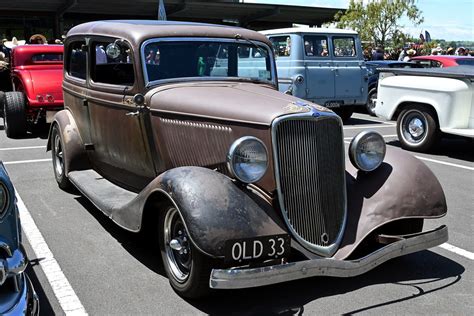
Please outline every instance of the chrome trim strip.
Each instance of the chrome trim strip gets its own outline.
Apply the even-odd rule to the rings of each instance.
[[[151,81],[148,80],[148,74],[145,59],[145,48],[149,43],[164,42],[195,42],[199,41],[206,42],[210,42],[214,41],[218,42],[243,43],[250,44],[250,42],[257,46],[261,46],[268,50],[270,58],[272,78],[272,81],[262,81],[262,84],[271,84],[275,87],[278,86],[276,65],[275,63],[274,56],[270,47],[266,44],[259,41],[243,39],[236,39],[212,37],[167,37],[163,38],[154,38],[146,40],[141,44],[140,51],[140,61],[142,68],[145,85],[146,88],[153,84],[162,84],[176,82],[182,82],[183,80],[196,81],[224,81],[228,80],[233,81],[238,81],[239,77],[207,77],[203,78],[199,77],[183,78],[175,78]]]
[[[362,258],[348,261],[327,258],[323,259],[315,259],[265,267],[245,269],[213,269],[210,278],[210,287],[214,289],[236,289],[262,286],[317,276],[350,277],[360,275],[393,258],[423,250],[440,245],[448,240],[448,228],[444,225],[436,229],[419,234],[409,238],[394,242]]]
[[[310,243],[303,238],[295,231],[290,223],[286,214],[285,207],[280,178],[279,157],[277,150],[277,141],[276,128],[280,122],[287,120],[318,120],[330,117],[338,120],[341,127],[341,135],[343,135],[343,123],[339,116],[332,112],[321,112],[312,107],[305,106],[311,110],[305,113],[291,114],[278,117],[272,122],[271,133],[272,137],[273,157],[278,198],[279,203],[285,223],[295,239],[307,249],[320,255],[328,257],[333,255],[336,251],[341,241],[345,230],[347,219],[347,193],[345,175],[345,149],[344,142],[341,142],[342,150],[342,161],[343,183],[344,207],[344,218],[337,237],[333,244],[326,246],[321,246]]]
[[[26,258],[20,249],[16,249],[10,256],[5,259],[0,259],[0,286],[3,285],[7,278],[18,275],[24,272],[26,268],[27,264],[27,260]],[[0,243],[0,247],[5,249],[2,241],[2,243]]]

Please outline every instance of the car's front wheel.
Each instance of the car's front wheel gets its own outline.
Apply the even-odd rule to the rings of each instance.
[[[439,130],[434,112],[426,106],[422,105],[412,105],[403,110],[398,117],[397,122],[397,132],[402,148],[409,150],[422,152],[427,151],[435,144],[439,137]]]
[[[184,297],[191,298],[196,298],[208,295],[210,291],[209,284],[209,280],[211,269],[211,259],[202,253],[195,247],[190,239],[186,226],[177,209],[173,206],[167,206],[164,210],[160,217],[161,238],[159,240],[160,248],[165,270],[169,279],[170,284],[176,292]]]
[[[55,178],[57,183],[60,188],[64,190],[68,189],[71,185],[67,177],[66,172],[64,154],[64,149],[63,142],[58,125],[56,124],[52,127],[51,138],[51,147],[53,166]]]
[[[375,111],[375,101],[377,98],[377,88],[372,88],[369,92],[368,96],[368,100],[366,105],[367,111],[371,116],[376,116]]]
[[[7,136],[11,138],[15,138],[20,137],[26,134],[27,130],[27,123],[25,109],[26,111],[26,102],[24,94],[21,92],[6,92],[5,95],[3,116],[4,118],[4,128]]]
[[[338,108],[340,109],[333,109],[333,110],[337,115],[341,117],[342,121],[345,123],[349,120],[352,115],[354,111],[351,109],[344,109]]]

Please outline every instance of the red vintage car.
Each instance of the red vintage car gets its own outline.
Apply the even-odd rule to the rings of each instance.
[[[467,65],[474,66],[474,57],[468,56],[464,56],[442,55],[431,55],[429,56],[421,56],[413,57],[410,61],[414,62],[428,68],[437,67],[450,67],[462,65]]]
[[[40,123],[51,121],[55,113],[63,108],[62,82],[63,70],[63,45],[22,45],[16,47],[12,50],[11,61],[11,74],[13,91],[5,93],[4,107],[3,112],[5,130],[8,137],[18,137],[24,135],[29,128]]]

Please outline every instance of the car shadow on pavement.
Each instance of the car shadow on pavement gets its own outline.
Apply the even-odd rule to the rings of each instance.
[[[107,232],[121,244],[124,249],[149,269],[156,273],[166,277],[166,274],[163,268],[161,257],[158,246],[157,241],[155,242],[149,239],[150,236],[143,233],[134,233],[126,230],[120,227],[116,224],[108,217],[98,209],[86,198],[82,196],[74,197],[97,221]],[[150,251],[150,247],[156,247],[156,251]]]
[[[33,268],[33,266],[39,265],[40,259],[34,259],[29,261],[29,263],[26,269],[26,273],[28,277],[32,283],[39,300],[39,305],[40,315],[54,315],[55,313],[53,308],[50,303],[44,290]]]
[[[448,138],[443,138],[439,143],[435,145],[433,149],[426,153],[435,156],[446,156],[455,159],[463,160],[469,162],[474,162],[474,141],[466,138],[456,137],[452,137]],[[397,140],[387,141],[387,145],[389,145],[397,147],[401,147],[400,142]],[[410,152],[413,154],[417,154],[417,152]]]
[[[358,307],[354,310],[347,310],[342,313],[348,315],[404,301],[408,301],[453,285],[461,280],[461,276],[465,270],[463,266],[458,263],[431,251],[427,250],[391,260],[367,273],[356,277],[348,278],[318,277],[258,288],[241,290],[228,290],[216,291],[214,295],[206,300],[194,301],[189,300],[188,302],[205,313],[212,315],[304,315],[304,305],[326,297],[342,295],[348,292],[359,290],[372,285],[392,284],[411,288],[410,293],[405,296],[397,297],[372,305]],[[340,311],[342,304],[337,307]]]
[[[31,129],[24,135],[19,137],[15,137],[14,139],[46,139],[48,138],[49,130],[49,124],[43,124],[43,125],[35,127]],[[4,126],[2,120],[0,119],[1,124],[0,125],[0,130],[4,130]]]

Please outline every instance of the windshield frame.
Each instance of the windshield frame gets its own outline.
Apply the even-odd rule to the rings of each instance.
[[[154,38],[143,41],[140,48],[140,61],[143,73],[143,77],[146,89],[151,86],[169,83],[173,83],[187,81],[227,81],[240,82],[245,81],[270,85],[278,89],[276,66],[273,51],[270,46],[263,42],[249,39],[237,39],[213,37],[168,37],[164,38]],[[148,73],[146,65],[145,47],[149,44],[154,43],[158,43],[161,42],[212,42],[235,43],[247,45],[251,47],[255,46],[263,48],[267,50],[270,58],[272,81],[256,80],[251,78],[241,77],[186,77],[172,78],[149,81],[148,78]]]

